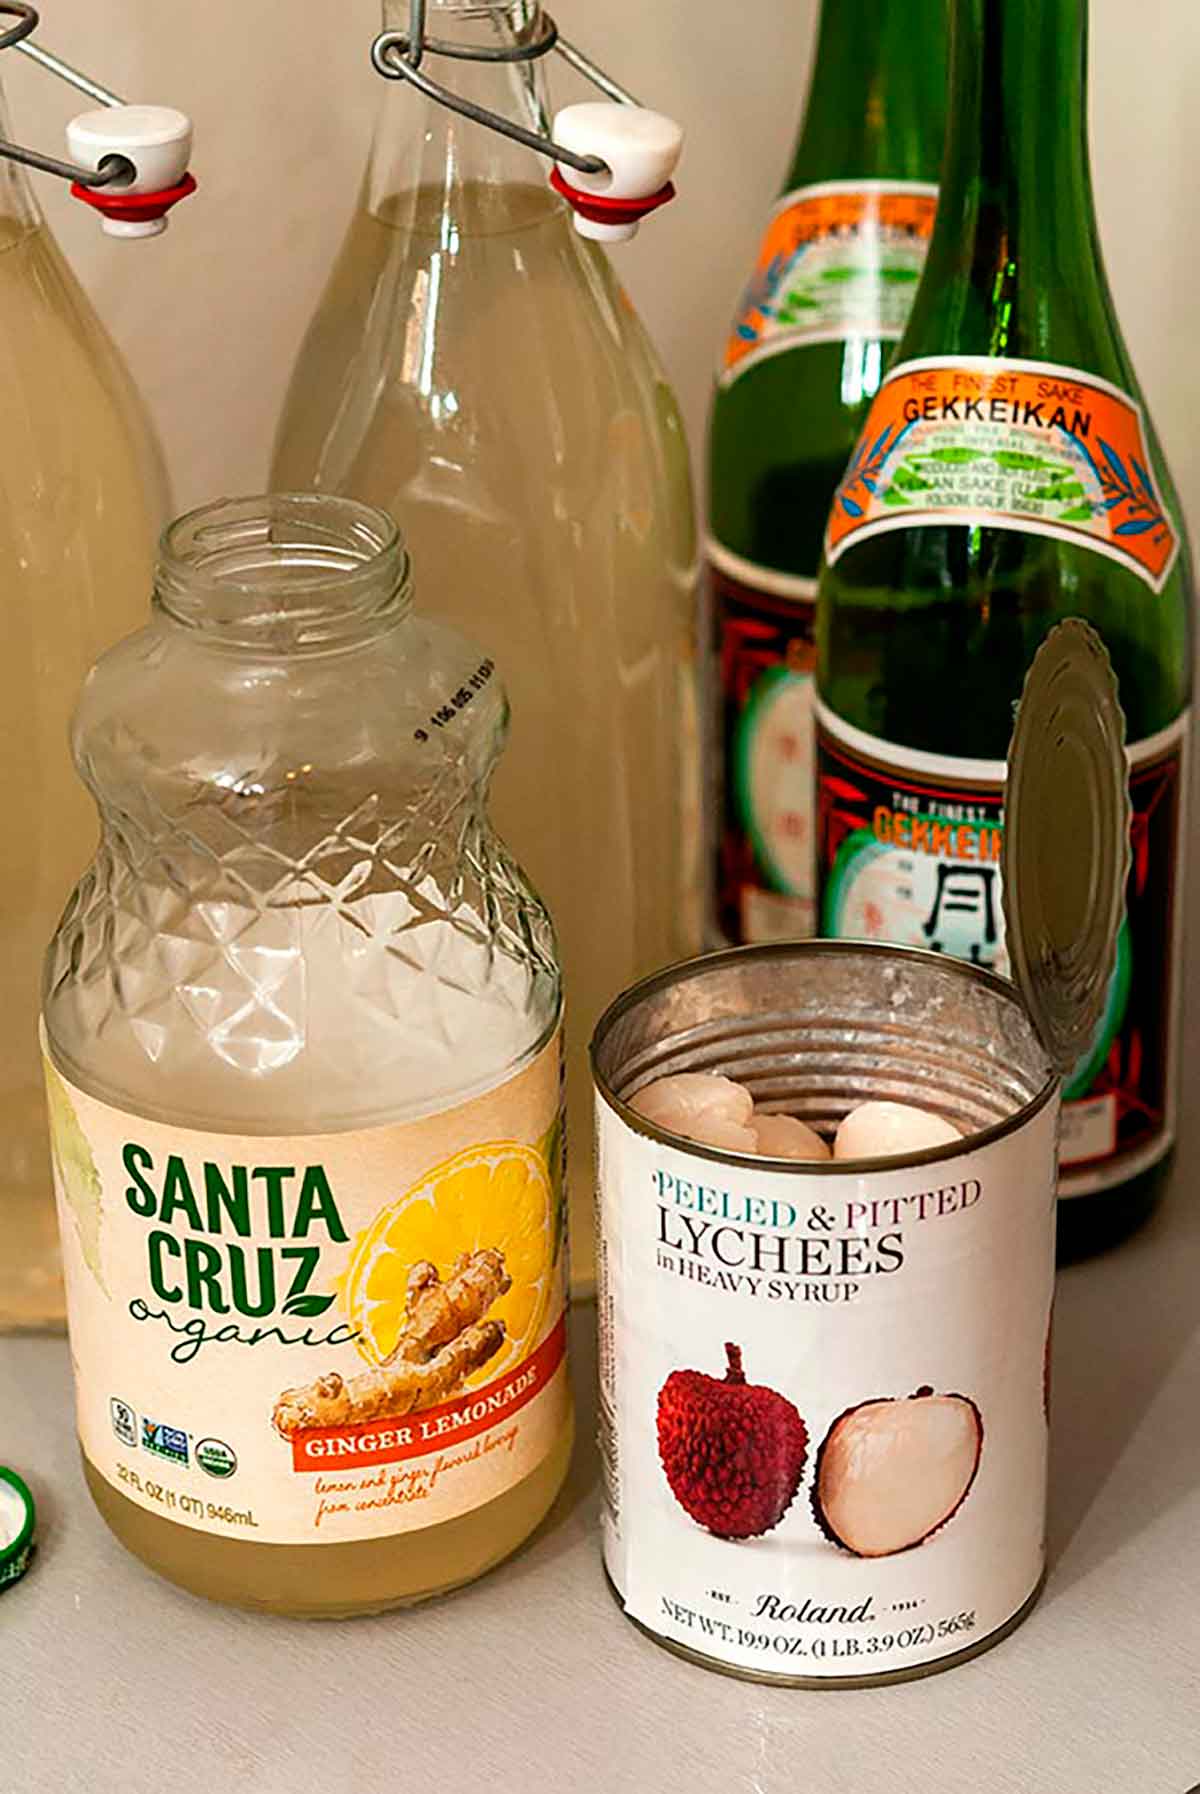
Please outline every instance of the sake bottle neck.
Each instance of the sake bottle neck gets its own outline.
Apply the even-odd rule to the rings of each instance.
[[[1019,306],[1026,338],[1036,323],[1030,308],[1037,302],[1048,313],[1063,301],[1077,310],[1085,294],[1107,296],[1100,257],[1087,140],[1087,0],[952,0],[951,117],[937,222],[929,260],[929,278],[964,279],[993,315],[992,353],[1017,352],[1008,328]]]
[[[803,124],[788,179],[789,188],[833,178],[937,180],[943,146],[947,73],[946,0],[824,0]]]
[[[495,130],[458,114],[421,94],[409,81],[387,82],[370,162],[369,191],[374,205],[386,204],[388,196],[411,190],[441,193],[449,207],[456,196],[483,186],[546,189],[550,162]],[[551,115],[546,93],[546,57],[507,61],[427,54],[420,67],[435,81],[462,97],[542,135],[549,135]],[[450,44],[462,52],[515,48],[537,42],[542,34],[542,12],[535,0],[427,0],[426,37]],[[409,0],[384,0],[385,29],[408,32]]]

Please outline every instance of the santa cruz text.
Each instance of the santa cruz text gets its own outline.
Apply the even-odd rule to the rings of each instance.
[[[149,1287],[162,1302],[197,1311],[262,1318],[282,1306],[285,1313],[308,1317],[322,1314],[333,1300],[309,1289],[325,1243],[346,1243],[348,1236],[323,1166],[222,1166],[209,1161],[190,1169],[181,1155],[171,1154],[159,1171],[149,1150],[131,1141],[123,1149],[122,1162],[132,1181],[124,1192],[131,1212],[154,1224],[146,1238]]]

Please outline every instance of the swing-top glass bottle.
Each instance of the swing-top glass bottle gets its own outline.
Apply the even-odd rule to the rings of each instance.
[[[398,81],[387,92],[359,206],[296,366],[276,443],[275,485],[353,495],[397,516],[424,577],[442,593],[445,616],[494,656],[512,697],[514,735],[494,788],[495,818],[555,915],[567,993],[569,1138],[578,1286],[591,1279],[590,1081],[585,1044],[612,991],[699,945],[699,777],[693,634],[695,549],[687,451],[678,410],[648,340],[604,252],[575,232],[570,208],[547,186],[548,163],[506,137],[447,111]],[[532,0],[431,0],[427,31],[464,53],[431,65],[455,91],[546,136],[545,61],[476,61],[470,52],[529,45],[542,35],[542,12]],[[408,27],[407,0],[386,0],[388,27]]]
[[[169,507],[161,455],[128,371],[46,226],[23,168],[0,156],[0,761],[8,802],[3,896],[0,900],[0,1000],[5,1020],[0,1069],[0,1330],[63,1325],[64,1306],[37,1039],[39,965],[45,941],[95,838],[94,817],[72,769],[67,738],[71,709],[88,668],[99,652],[134,624],[153,563],[155,540]],[[0,136],[11,138],[0,93]]]

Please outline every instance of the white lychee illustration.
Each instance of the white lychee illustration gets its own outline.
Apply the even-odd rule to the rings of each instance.
[[[954,1517],[969,1494],[979,1468],[985,1431],[977,1404],[960,1394],[937,1394],[927,1385],[910,1397],[869,1400],[846,1411],[829,1428],[817,1458],[811,1506],[818,1525],[832,1542],[861,1557],[882,1557],[917,1547]]]

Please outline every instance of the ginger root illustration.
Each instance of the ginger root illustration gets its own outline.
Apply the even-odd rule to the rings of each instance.
[[[820,1529],[833,1543],[861,1558],[887,1556],[920,1546],[958,1514],[974,1483],[982,1454],[984,1432],[981,1412],[970,1398],[957,1394],[937,1394],[926,1385],[909,1398],[880,1398],[851,1407],[833,1422],[817,1454],[812,1499],[813,1514]]]
[[[401,1417],[441,1402],[498,1353],[507,1336],[503,1320],[485,1318],[488,1309],[512,1287],[503,1254],[491,1247],[460,1255],[445,1282],[431,1262],[421,1260],[410,1268],[407,1281],[408,1299],[404,1323],[392,1353],[382,1365],[349,1379],[332,1370],[308,1384],[282,1392],[273,1411],[274,1428],[285,1440],[306,1429]]]
[[[543,1150],[507,1139],[475,1145],[431,1167],[397,1198],[380,1209],[368,1226],[353,1240],[339,1292],[348,1327],[355,1333],[355,1350],[367,1365],[379,1369],[395,1360],[403,1335],[413,1329],[411,1273],[418,1262],[445,1267],[465,1252],[477,1260],[489,1251],[500,1256],[509,1282],[493,1315],[505,1323],[505,1346],[500,1360],[489,1368],[488,1377],[516,1367],[537,1346],[561,1298],[563,1266],[555,1255],[562,1206]],[[554,1151],[553,1129],[546,1138]]]
[[[774,1529],[792,1503],[802,1480],[808,1445],[807,1427],[793,1403],[771,1388],[746,1382],[740,1346],[726,1343],[727,1371],[723,1380],[693,1369],[674,1371],[661,1386],[657,1406],[658,1451],[666,1479],[677,1502],[693,1520],[717,1536],[733,1540],[751,1538]]]
[[[475,1252],[461,1254],[454,1265],[449,1280],[443,1283],[434,1264],[425,1260],[412,1265],[407,1279],[408,1301],[405,1323],[394,1351],[386,1364],[399,1359],[423,1362],[483,1318],[492,1304],[512,1286],[502,1253],[489,1247]]]

